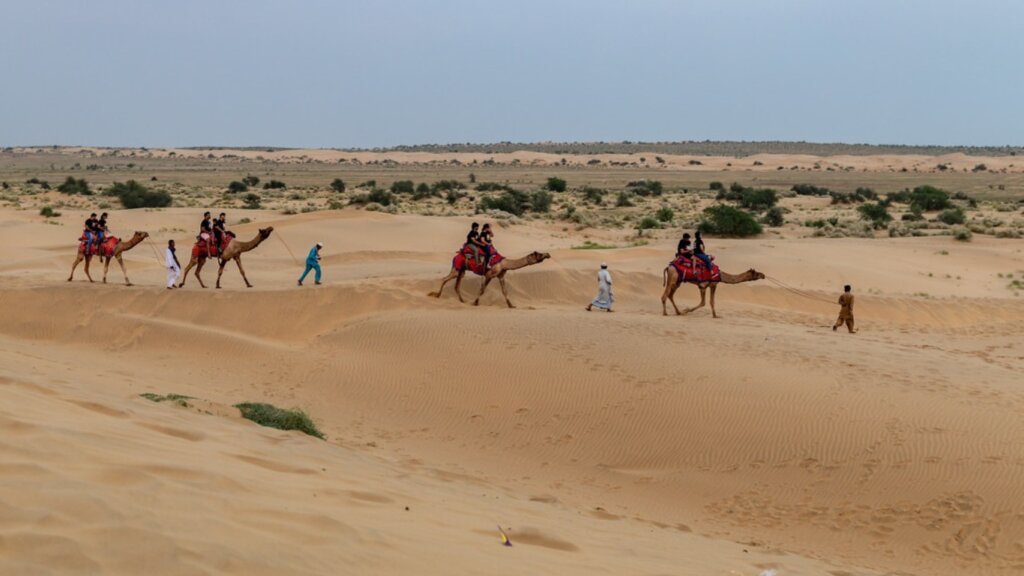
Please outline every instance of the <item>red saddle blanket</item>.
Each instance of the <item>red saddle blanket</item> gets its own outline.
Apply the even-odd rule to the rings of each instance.
[[[198,240],[194,245],[192,251],[192,256],[197,257],[201,256],[208,257],[215,257],[219,256],[235,236],[229,233],[225,233],[219,246],[216,244],[215,239],[211,237],[209,240],[203,239]]]
[[[462,248],[456,255],[453,260],[453,267],[457,269],[466,269],[478,275],[482,275],[484,272],[480,262],[471,248],[467,245]],[[503,256],[494,251],[489,261],[488,268],[492,268],[503,260]]]
[[[88,252],[87,249],[87,240],[84,234],[79,239],[78,253],[88,255],[101,255],[108,258],[112,256],[114,251],[120,240],[116,237],[110,236],[106,236],[102,244],[92,243],[88,243]]]
[[[690,282],[690,283],[707,282],[721,282],[720,268],[712,261],[712,269],[708,271],[703,261],[698,258],[688,258],[680,256],[670,263],[676,270],[678,274],[678,278],[677,283]]]

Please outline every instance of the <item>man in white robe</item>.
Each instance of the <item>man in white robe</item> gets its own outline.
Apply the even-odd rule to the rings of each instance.
[[[165,255],[165,263],[168,269],[167,280],[167,288],[170,289],[176,287],[176,283],[180,276],[181,270],[180,264],[176,257],[176,252],[174,240],[169,240]]]
[[[611,312],[614,299],[612,288],[612,278],[607,263],[602,263],[598,276],[599,284],[599,293],[586,308],[588,312],[594,307]]]

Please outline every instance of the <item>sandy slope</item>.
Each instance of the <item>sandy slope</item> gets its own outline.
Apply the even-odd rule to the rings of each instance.
[[[947,239],[709,241],[727,271],[755,268],[814,297],[809,298],[764,281],[719,290],[719,321],[703,310],[685,318],[663,318],[658,297],[669,240],[627,250],[575,251],[580,239],[538,226],[498,228],[498,246],[511,257],[536,249],[552,252],[553,260],[509,276],[515,311],[506,310],[496,289],[476,308],[459,304],[449,290],[441,300],[428,299],[466,225],[463,220],[346,212],[285,217],[258,213],[254,224],[235,227],[243,238],[272,223],[277,234],[244,259],[254,289],[245,291],[235,269],[225,271],[225,290],[163,290],[163,272],[148,244],[129,253],[130,289],[113,270],[108,286],[64,282],[70,262],[69,230],[23,212],[0,212],[0,391],[5,396],[0,413],[0,567],[15,573],[467,573],[754,574],[771,567],[783,574],[957,573],[1012,574],[1024,569],[1024,513],[1019,496],[1024,480],[1023,306],[997,274],[1024,270],[1019,241],[978,240],[966,246]],[[263,429],[236,418],[228,406],[244,400],[303,407],[321,423],[329,442]],[[151,231],[162,246],[168,229],[193,229],[193,212],[115,212],[118,224]],[[616,314],[584,313],[600,260],[611,262],[618,301]],[[317,240],[325,241],[325,287],[293,288],[298,258]],[[837,285],[855,284],[860,335],[832,334]],[[138,393],[178,392],[205,399],[192,410],[144,401]],[[517,546],[506,550],[497,544],[495,524],[510,526]],[[679,304],[695,301],[695,289],[683,287]]]

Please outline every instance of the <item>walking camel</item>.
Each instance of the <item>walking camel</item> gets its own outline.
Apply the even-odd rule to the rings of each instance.
[[[663,315],[667,315],[666,300],[670,301],[675,311],[676,315],[687,314],[705,306],[706,289],[710,286],[710,304],[712,312],[714,318],[719,318],[715,308],[715,294],[718,282],[685,282],[695,284],[700,292],[701,300],[698,305],[687,309],[681,312],[674,301],[674,294],[682,283],[679,278],[679,274],[675,266],[669,264],[663,273],[664,290],[661,299],[663,307]],[[747,271],[735,276],[720,270],[721,283],[734,284],[764,279],[765,275],[753,269]]]
[[[207,259],[217,258],[226,248],[230,241],[235,238],[235,234],[231,232],[224,232],[225,237],[220,246],[214,246],[211,250],[210,243],[214,241],[212,238],[201,244],[198,240],[193,247],[189,261],[182,274],[178,288],[184,287],[189,272],[195,266],[195,276],[202,288],[206,288],[201,278],[200,273]]]
[[[106,284],[110,260],[116,258],[120,266],[125,278],[126,285],[133,286],[127,275],[122,255],[126,251],[131,249],[148,237],[148,232],[136,231],[131,239],[122,241],[115,237],[106,238],[100,248],[99,255],[106,258],[104,266],[102,282]],[[90,282],[94,282],[90,273],[90,265],[93,254],[89,254],[84,244],[80,243],[78,253],[72,267],[68,280],[72,281],[75,270],[80,262],[85,261],[84,271]]]
[[[550,257],[550,253],[541,253],[535,251],[521,258],[515,259],[502,259],[487,270],[478,295],[474,302],[475,306],[479,305],[479,301],[491,280],[498,278],[501,287],[502,293],[509,308],[516,308],[509,300],[505,278],[507,272],[540,263]],[[450,280],[455,279],[455,290],[460,302],[464,302],[461,292],[461,282],[467,270],[472,270],[475,274],[480,275],[479,267],[470,265],[470,261],[461,250],[453,260],[451,272],[442,280],[441,285],[437,291],[428,293],[430,297],[440,298],[443,288]]]
[[[253,286],[248,281],[241,263],[240,255],[253,249],[270,236],[274,227],[268,227],[263,229],[259,229],[257,236],[253,239],[249,241],[241,241],[236,238],[230,241],[219,257],[219,267],[216,285],[217,290],[221,288],[220,283],[224,268],[228,261],[234,260],[243,278],[247,287],[251,288]]]

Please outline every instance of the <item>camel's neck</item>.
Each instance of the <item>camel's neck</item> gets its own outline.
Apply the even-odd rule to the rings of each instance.
[[[126,241],[122,241],[120,244],[120,253],[131,249],[140,243],[144,238],[143,236],[139,235],[135,235],[130,239]]]
[[[253,240],[243,242],[236,239],[232,242],[237,245],[237,249],[241,252],[246,252],[251,250],[258,246],[264,239],[258,232],[257,235]]]
[[[502,262],[502,268],[506,270],[515,270],[535,264],[537,262],[530,262],[527,256],[522,258],[514,259],[508,259]]]
[[[723,284],[735,284],[753,281],[757,279],[755,275],[752,271],[747,271],[737,275],[730,274],[723,271],[720,272]]]

